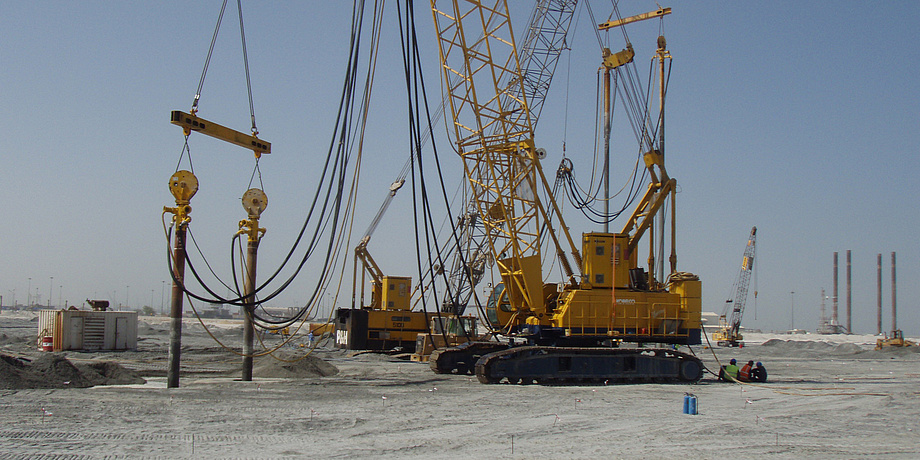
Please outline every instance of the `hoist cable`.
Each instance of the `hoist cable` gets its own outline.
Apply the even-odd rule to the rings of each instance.
[[[410,129],[419,130],[422,124],[418,120],[420,112],[419,103],[424,111],[427,130],[432,133],[433,122],[431,114],[428,110],[427,90],[426,90],[417,38],[413,2],[407,2],[407,30],[412,34],[407,38],[411,40],[411,69],[414,76],[414,86],[411,82],[407,73],[407,88],[410,92],[410,111],[414,114],[410,119]],[[418,155],[419,187],[422,198],[418,201],[413,193],[413,208],[417,210],[420,205],[423,210],[423,220],[426,231],[425,241],[428,257],[428,268],[438,266],[443,268],[445,255],[441,250],[434,229],[433,213],[431,209],[431,201],[428,197],[427,187],[421,153],[421,145],[417,140],[421,138],[416,134],[415,150]],[[444,180],[444,176],[436,143],[432,143],[433,154],[441,196],[449,214],[450,201]],[[451,226],[450,240],[454,244],[444,244],[452,249],[460,247],[459,233],[453,219],[448,219]],[[453,298],[453,293],[445,291],[445,301],[440,301],[436,285],[432,284],[431,292],[434,298],[435,305],[445,305],[447,297]],[[450,286],[445,269],[439,271],[445,285]],[[420,278],[424,277],[421,260],[417,257],[418,270]],[[427,314],[426,296],[422,295],[422,308]],[[436,317],[441,317],[441,308],[435,308]],[[430,270],[425,274],[431,274],[432,280],[436,274]],[[463,252],[460,251],[461,263],[466,264],[463,260]],[[432,260],[433,253],[437,260]],[[417,248],[420,248],[419,244],[417,239]],[[470,332],[464,329],[464,334]],[[417,217],[413,218],[417,223]],[[420,228],[416,223],[416,229]]]
[[[259,184],[259,189],[264,190],[260,168],[259,166],[260,158],[256,158],[254,168],[250,178],[249,184],[248,184],[247,188],[250,189],[252,188],[252,184],[256,174],[258,174]]]
[[[241,0],[237,0],[239,16],[240,32],[246,80],[248,93],[251,122],[251,132],[255,137],[259,134],[256,124],[251,84],[247,49],[245,37]]]
[[[353,86],[351,83],[356,75],[355,70],[354,61],[360,40],[359,35],[360,27],[355,26],[361,22],[361,16],[357,14],[357,4],[354,17],[352,36],[352,51],[348,68],[348,76],[340,104],[339,116],[336,125],[336,130],[340,133],[338,142],[333,141],[330,145],[330,148],[323,174],[324,179],[329,172],[330,161],[332,157],[333,146],[337,145],[343,146],[341,135],[345,132],[340,129],[347,117],[343,119],[343,108],[351,101],[350,90]],[[316,208],[319,196],[323,188],[318,186],[309,214],[305,220],[304,225],[293,246],[282,264],[271,278],[256,290],[261,289],[277,275],[290,259],[297,247]],[[219,296],[215,295],[211,292],[215,299],[208,299],[197,296],[198,300],[214,303],[222,303],[239,304],[243,299],[239,298],[235,299],[224,299]],[[323,226],[318,226],[305,256],[297,270],[298,273],[314,248],[315,248],[316,238],[325,227],[325,223]],[[347,163],[347,156],[343,160],[341,148],[333,166],[333,176],[340,165]],[[282,288],[271,294],[272,298],[289,285],[296,273],[292,277],[287,280]],[[326,216],[326,205],[331,201],[327,199],[320,216],[321,221],[329,222],[322,217]],[[197,278],[197,274],[194,269],[194,264],[190,262],[189,265],[190,269]],[[182,285],[183,289],[190,295],[195,296]],[[327,192],[326,196],[329,197],[329,187],[327,187]],[[169,264],[172,265],[171,259]],[[263,301],[267,300],[267,296]]]
[[[194,176],[194,169],[192,161],[190,148],[188,142],[189,134],[184,135],[184,144],[181,150],[179,159],[176,166],[175,172],[178,172],[181,165],[182,159],[187,151],[188,153],[188,157],[189,161],[190,169]]]
[[[198,111],[198,104],[208,68],[210,60],[212,56],[214,48],[218,35],[219,30],[228,0],[224,0],[222,4],[217,22],[213,33],[212,38],[204,65],[197,90],[195,94],[191,111],[193,115]]]

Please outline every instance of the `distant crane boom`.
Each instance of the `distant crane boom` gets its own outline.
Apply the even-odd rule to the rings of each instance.
[[[741,342],[740,326],[747,298],[756,249],[756,225],[751,231],[749,239],[743,255],[740,275],[733,290],[734,298],[726,300],[726,307],[720,319],[720,331],[714,334],[720,346],[738,346]]]

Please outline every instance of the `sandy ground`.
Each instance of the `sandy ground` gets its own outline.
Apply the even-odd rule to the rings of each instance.
[[[747,346],[741,349],[692,347],[710,369],[718,369],[717,359],[762,360],[771,375],[767,385],[721,384],[708,375],[696,385],[539,386],[535,385],[482,385],[471,377],[435,375],[424,365],[375,354],[351,356],[344,351],[320,347],[314,355],[339,369],[333,376],[303,371],[298,378],[264,377],[257,369],[272,370],[283,364],[269,357],[258,358],[253,382],[238,382],[240,358],[218,346],[199,325],[189,320],[184,327],[181,388],[165,389],[168,337],[165,318],[141,318],[138,351],[102,353],[63,352],[71,361],[115,361],[145,377],[147,384],[85,388],[0,390],[0,459],[160,458],[352,458],[715,458],[719,457],[920,458],[920,348],[873,351],[875,337],[747,334]],[[25,314],[0,316],[0,353],[34,358],[37,321]],[[217,338],[236,348],[241,342],[240,322],[211,320]],[[682,414],[683,397],[689,391],[698,397],[699,415]],[[278,344],[278,337],[267,337],[266,343]]]

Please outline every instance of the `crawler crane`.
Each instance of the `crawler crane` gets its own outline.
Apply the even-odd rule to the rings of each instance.
[[[386,199],[364,235],[355,249],[355,257],[351,308],[340,308],[336,310],[336,347],[357,350],[386,350],[398,348],[408,352],[414,351],[417,336],[428,331],[428,315],[422,311],[412,311],[411,305],[412,281],[410,277],[385,275],[368,250],[368,244],[390,203],[405,181],[401,178],[391,184]],[[369,305],[364,305],[364,278],[366,274],[371,279],[371,301]],[[358,266],[362,267],[359,275]]]
[[[738,279],[733,288],[734,296],[726,301],[725,309],[720,317],[720,329],[712,335],[719,346],[725,346],[736,347],[743,346],[743,337],[740,333],[740,327],[748,292],[756,249],[756,227],[753,227],[743,255],[741,269]],[[755,299],[757,293],[755,289]]]
[[[431,1],[440,53],[453,121],[453,135],[501,280],[490,298],[503,333],[528,345],[511,347],[492,344],[485,350],[472,346],[441,350],[432,355],[432,368],[440,373],[474,369],[480,382],[541,383],[572,381],[601,381],[624,382],[665,381],[695,382],[701,378],[703,366],[699,358],[668,348],[618,348],[619,343],[699,344],[701,336],[701,283],[695,275],[676,271],[676,255],[672,254],[668,280],[654,279],[654,243],[649,245],[649,271],[638,265],[639,243],[668,199],[672,213],[676,181],[666,173],[662,151],[652,148],[642,154],[650,182],[649,187],[620,233],[583,233],[580,248],[574,243],[539,163],[545,153],[535,147],[532,127],[507,6],[506,1]],[[564,281],[544,281],[541,245],[548,240],[564,272]],[[660,36],[658,59],[663,60],[668,55]],[[675,229],[673,213],[670,228],[673,246]]]

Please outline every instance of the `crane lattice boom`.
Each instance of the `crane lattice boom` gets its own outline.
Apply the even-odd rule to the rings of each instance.
[[[753,271],[756,248],[756,225],[752,229],[743,255],[740,273],[733,290],[734,298],[726,300],[726,307],[723,313],[721,329],[717,338],[720,344],[734,346],[741,340],[740,329],[741,322],[748,294],[751,276]]]

